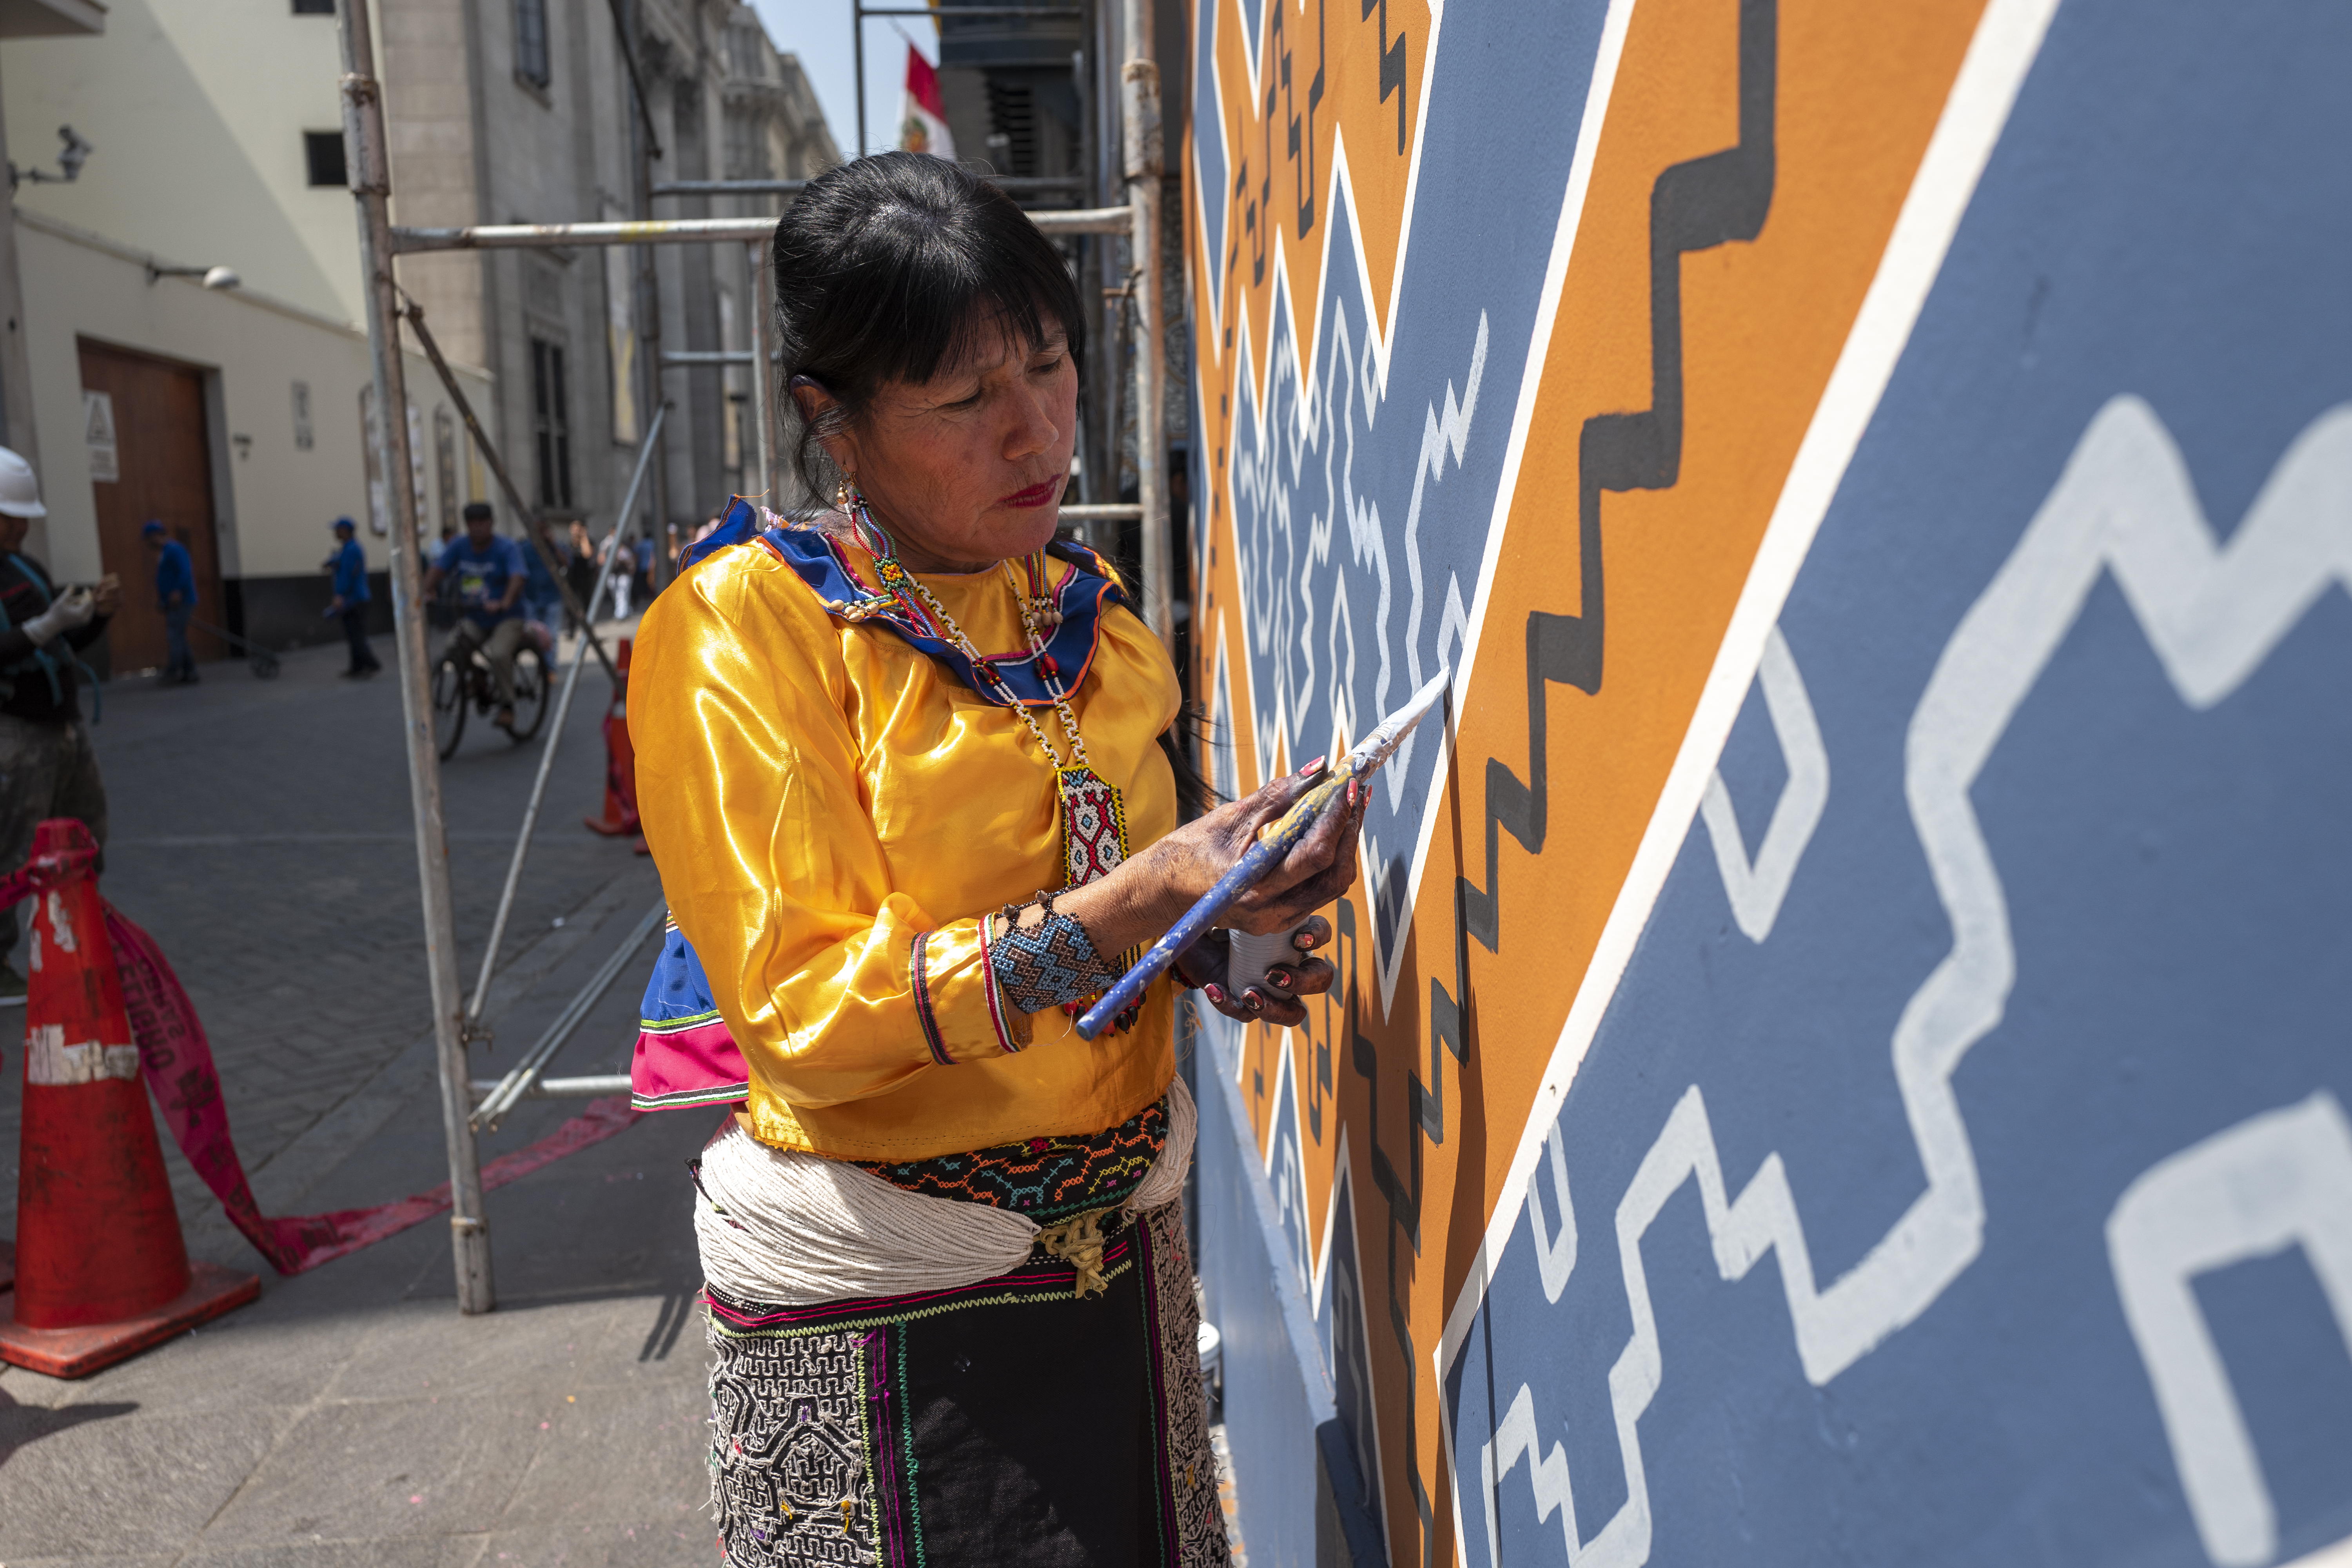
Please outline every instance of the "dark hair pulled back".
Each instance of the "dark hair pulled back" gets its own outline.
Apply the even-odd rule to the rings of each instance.
[[[985,335],[1001,329],[1034,347],[1057,325],[1066,336],[1074,363],[1083,366],[1085,320],[1069,268],[1055,247],[1005,193],[942,158],[891,151],[844,163],[810,183],[785,211],[773,234],[781,408],[787,431],[799,425],[793,463],[808,493],[789,510],[805,512],[828,505],[835,474],[819,441],[856,424],[877,389],[891,381],[923,383],[971,353]],[[804,375],[831,394],[835,405],[815,422],[801,422],[790,385]]]

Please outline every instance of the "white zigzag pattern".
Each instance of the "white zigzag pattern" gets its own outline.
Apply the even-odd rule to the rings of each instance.
[[[1231,468],[1237,575],[1251,651],[1278,662],[1272,689],[1274,719],[1255,721],[1262,767],[1293,721],[1311,708],[1317,679],[1316,628],[1318,577],[1329,562],[1338,517],[1309,512],[1302,543],[1293,526],[1293,496],[1315,455],[1321,455],[1324,492],[1345,516],[1350,561],[1372,573],[1379,587],[1370,632],[1380,658],[1372,692],[1375,711],[1384,711],[1392,681],[1392,565],[1379,504],[1357,489],[1354,473],[1360,395],[1364,434],[1370,435],[1381,403],[1368,346],[1360,360],[1345,310],[1336,312],[1320,396],[1288,389],[1289,367],[1277,364],[1271,396],[1296,395],[1297,417],[1278,423],[1287,440],[1279,451],[1267,439],[1275,424],[1260,411],[1261,441],[1252,448],[1236,446]],[[1405,650],[1408,672],[1418,685],[1423,666],[1417,642],[1425,611],[1419,532],[1428,482],[1465,459],[1489,343],[1488,320],[1483,311],[1462,391],[1449,378],[1441,400],[1428,402],[1405,532],[1405,565],[1411,588]],[[1328,588],[1331,607],[1325,639],[1335,729],[1351,736],[1360,731],[1353,697],[1357,643],[1353,613],[1343,580]],[[1439,641],[1439,657],[1467,630],[1458,576],[1450,575]],[[1400,803],[1411,756],[1408,749],[1388,769],[1393,807]]]
[[[1570,1563],[1632,1568],[1648,1560],[1652,1528],[1637,1423],[1660,1384],[1663,1367],[1640,1241],[1667,1199],[1686,1178],[1696,1180],[1718,1273],[1733,1280],[1776,1250],[1801,1364],[1810,1382],[1822,1385],[1921,1314],[1980,1251],[1985,1215],[1974,1154],[1950,1079],[1968,1050],[2000,1022],[2017,969],[2005,895],[1968,792],[2102,577],[2111,571],[2178,694],[2200,711],[2231,695],[2329,587],[2352,588],[2352,404],[2325,413],[2290,445],[2229,542],[2215,542],[2178,446],[2144,400],[2119,395],[2099,411],[2014,551],[1952,635],[1913,714],[1906,740],[1906,793],[1916,832],[1954,936],[1951,950],[1907,1004],[1893,1036],[1894,1069],[1928,1187],[1855,1268],[1821,1289],[1780,1156],[1770,1153],[1737,1200],[1727,1202],[1719,1158],[1698,1088],[1686,1090],[1620,1201],[1615,1224],[1633,1332],[1608,1377],[1628,1498],[1597,1537],[1580,1538],[1562,1445],[1540,1455],[1532,1390],[1524,1384],[1482,1455],[1490,1548],[1499,1549],[1498,1486],[1525,1455],[1540,1520],[1559,1510]],[[1555,1168],[1557,1203],[1566,1212],[1565,1169]]]

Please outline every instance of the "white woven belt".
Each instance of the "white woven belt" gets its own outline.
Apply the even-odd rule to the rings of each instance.
[[[731,1119],[703,1152],[695,1222],[706,1279],[721,1293],[740,1302],[792,1305],[958,1287],[993,1278],[1021,1265],[1037,1243],[1042,1226],[1014,1211],[906,1191],[850,1163],[764,1145]],[[1169,1127],[1164,1145],[1139,1185],[1120,1208],[1131,1217],[1179,1198],[1192,1157],[1197,1119],[1194,1105],[1180,1079],[1171,1082],[1167,1099]]]

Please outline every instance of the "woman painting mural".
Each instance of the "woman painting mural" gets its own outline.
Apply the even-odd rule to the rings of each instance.
[[[640,1104],[745,1101],[699,1162],[697,1217],[716,1352],[712,1463],[722,1542],[730,1563],[1194,1564],[1226,1561],[1194,1350],[1196,1323],[1180,1199],[1194,1121],[1173,1060],[1173,982],[1157,983],[1118,1029],[1082,1041],[1073,1016],[1183,912],[1306,785],[1288,778],[1180,826],[1173,747],[1177,675],[1109,567],[1054,534],[1075,433],[1083,319],[1066,264],[1007,196],[940,159],[896,153],[848,163],[810,184],[776,227],[777,331],[805,482],[834,509],[793,523],[739,500],[647,614],[637,649],[631,716],[642,816],[675,919],[639,1048]],[[1188,953],[1178,976],[1231,1016],[1291,1025],[1333,980],[1320,920],[1300,935],[1297,963],[1228,978],[1223,935]],[[1350,800],[1227,917],[1243,931],[1287,930],[1351,884],[1361,802]]]

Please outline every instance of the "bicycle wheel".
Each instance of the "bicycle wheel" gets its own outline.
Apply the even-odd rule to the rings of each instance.
[[[536,735],[542,723],[549,705],[551,680],[545,659],[537,647],[527,643],[517,651],[513,666],[514,721],[509,731],[509,739],[520,744]]]
[[[457,751],[465,725],[467,697],[465,665],[455,657],[445,655],[433,668],[431,692],[436,740],[439,757],[446,761]]]

